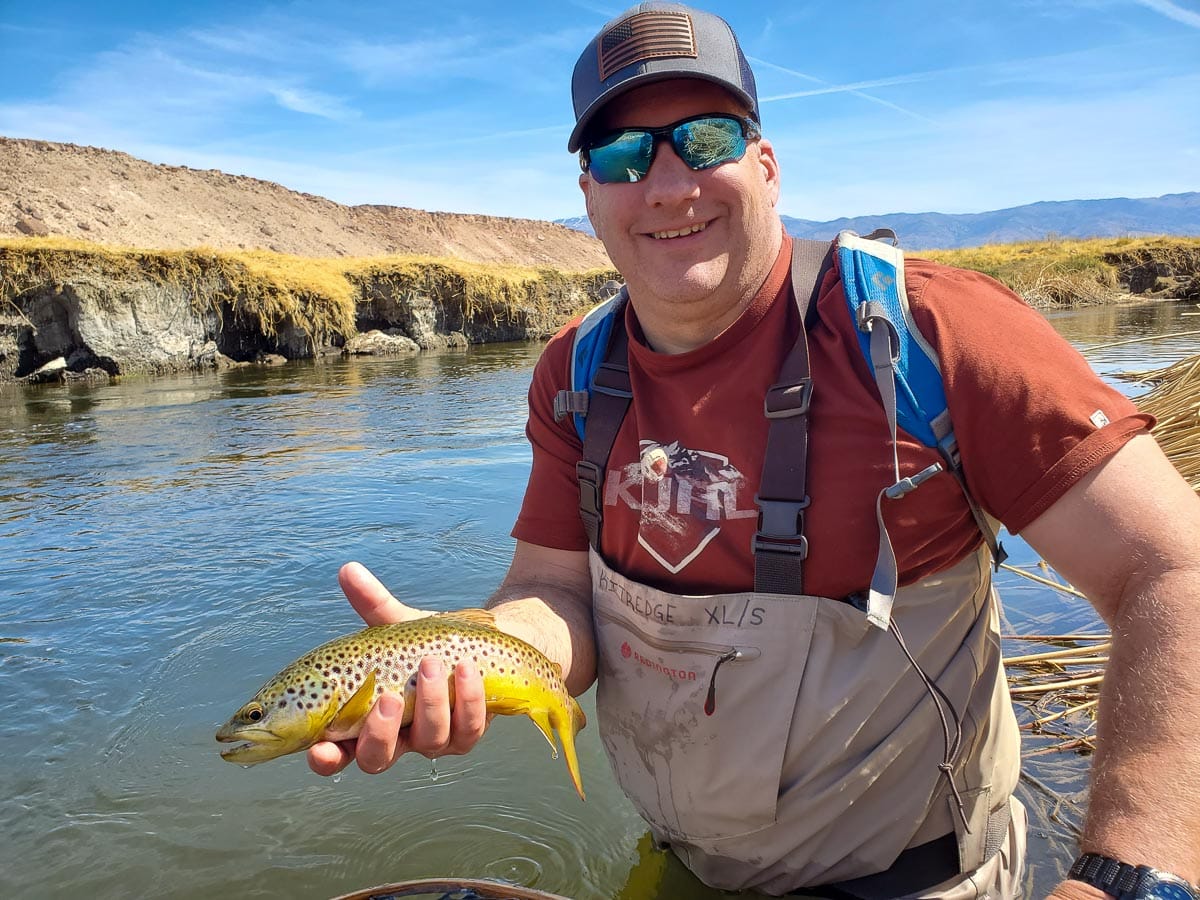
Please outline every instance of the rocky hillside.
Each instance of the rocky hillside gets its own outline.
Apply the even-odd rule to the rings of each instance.
[[[433,212],[392,206],[345,206],[317,196],[295,192],[276,184],[223,172],[152,164],[120,152],[66,144],[0,137],[0,237],[27,235],[64,236],[106,245],[154,249],[209,248],[236,250],[263,249],[291,255],[315,257],[360,257],[390,254],[413,254],[579,271],[611,267],[607,255],[597,239],[557,224],[532,220]]]

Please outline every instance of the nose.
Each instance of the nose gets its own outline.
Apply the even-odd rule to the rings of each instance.
[[[693,200],[699,197],[700,189],[698,174],[683,162],[675,152],[669,141],[659,141],[648,172],[642,181],[646,203],[654,207],[669,206]]]

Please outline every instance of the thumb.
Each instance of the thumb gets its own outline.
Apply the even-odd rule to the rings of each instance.
[[[346,563],[338,572],[339,584],[353,608],[368,626],[388,624],[426,617],[430,614],[409,606],[396,599],[378,579],[362,564],[355,562]]]

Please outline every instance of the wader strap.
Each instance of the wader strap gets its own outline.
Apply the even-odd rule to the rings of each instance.
[[[618,431],[631,403],[632,394],[628,363],[628,338],[624,323],[624,307],[614,314],[613,328],[604,362],[597,369],[594,376],[583,448],[583,458],[576,466],[580,493],[579,508],[590,546],[598,552],[600,531],[603,514],[603,497],[606,468]]]
[[[764,399],[764,414],[769,421],[768,437],[759,489],[755,499],[759,509],[757,530],[752,543],[755,565],[755,591],[769,593],[802,594],[802,568],[809,549],[804,530],[804,515],[810,501],[805,489],[808,440],[808,415],[813,387],[811,377],[806,325],[808,310],[813,305],[825,272],[832,264],[831,244],[795,239],[793,243],[791,272],[793,293],[799,309],[801,323],[797,339],[781,366],[778,382],[769,388]]]

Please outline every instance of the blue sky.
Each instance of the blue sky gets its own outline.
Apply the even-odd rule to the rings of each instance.
[[[148,160],[249,175],[348,204],[379,203],[438,210],[549,219],[582,214],[576,162],[564,149],[572,123],[569,82],[575,58],[595,31],[627,6],[592,0],[551,0],[505,4],[471,0],[413,3],[218,2],[65,4],[51,0],[0,0],[0,134],[114,148]],[[765,133],[775,144],[783,173],[782,213],[810,220],[886,212],[975,212],[1046,200],[1149,196],[1200,189],[1200,2],[1193,0],[957,0],[953,2],[770,2],[714,0],[703,5],[731,21],[757,74]]]

